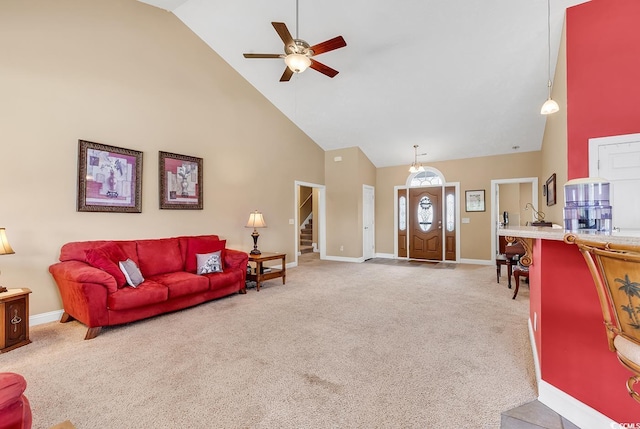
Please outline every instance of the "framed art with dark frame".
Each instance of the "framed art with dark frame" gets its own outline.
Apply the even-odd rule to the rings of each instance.
[[[483,212],[486,210],[485,205],[485,190],[469,190],[465,192],[465,212]]]
[[[108,212],[141,213],[142,177],[142,152],[83,140],[79,140],[77,211],[84,212]]]
[[[202,188],[203,176],[203,159],[189,156],[159,151],[159,169],[160,209],[186,209],[203,210]]]
[[[547,180],[545,185],[546,187],[546,202],[547,206],[552,206],[556,204],[556,173],[553,173]]]

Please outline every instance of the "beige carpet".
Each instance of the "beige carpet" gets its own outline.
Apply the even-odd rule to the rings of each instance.
[[[246,295],[236,295],[178,312],[115,328],[106,328],[95,340],[83,341],[85,327],[78,323],[40,325],[31,329],[32,344],[0,355],[0,370],[22,373],[28,381],[27,395],[32,403],[34,428],[47,428],[68,419],[79,429],[132,428],[499,428],[501,412],[535,399],[535,377],[527,330],[528,288],[523,286],[515,302],[504,282],[496,285],[493,266],[353,263],[314,261],[288,271],[286,286],[278,279],[268,281],[260,292],[250,289]]]

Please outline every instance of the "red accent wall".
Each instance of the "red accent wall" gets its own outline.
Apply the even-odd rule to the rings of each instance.
[[[568,179],[588,176],[588,139],[592,138],[640,132],[640,0],[593,0],[567,9],[566,28],[567,60],[567,115],[568,149]]]
[[[631,398],[626,389],[626,381],[632,374],[619,363],[615,353],[609,351],[607,339],[595,285],[583,257],[576,246],[553,240],[536,240],[534,248],[534,271],[531,278],[531,291],[540,290],[539,330],[540,340],[538,344],[541,357],[540,364],[542,379],[585,404],[617,422],[640,422],[640,405]]]

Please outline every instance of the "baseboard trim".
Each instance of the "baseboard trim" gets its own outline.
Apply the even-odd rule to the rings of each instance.
[[[393,259],[395,258],[394,254],[386,253],[375,253],[375,257],[378,258]]]
[[[468,259],[467,259],[460,259],[460,263],[470,264],[483,265],[493,265],[494,263],[493,261],[489,260]]]
[[[604,415],[550,384],[542,380],[538,386],[539,396],[539,401],[579,427],[583,429],[595,429],[623,427]]]
[[[360,263],[364,262],[364,261],[363,257],[356,258],[350,257],[330,256],[326,255],[325,260],[343,262],[351,262]]]
[[[50,312],[37,314],[29,317],[30,326],[34,326],[47,323],[59,321],[63,313],[63,310],[56,310]]]
[[[533,353],[535,372],[538,389],[538,400],[545,405],[563,417],[582,429],[596,429],[622,427],[604,415],[545,381],[541,379],[541,373],[534,333],[530,317],[528,323],[531,346]]]

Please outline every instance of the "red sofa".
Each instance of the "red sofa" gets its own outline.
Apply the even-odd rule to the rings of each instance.
[[[239,292],[246,293],[245,283],[248,255],[244,252],[225,248],[226,240],[220,240],[217,235],[203,235],[144,240],[71,242],[62,246],[59,261],[49,267],[59,289],[64,309],[61,323],[75,319],[86,325],[88,329],[85,340],[98,336],[102,327],[126,323],[181,309]],[[223,271],[200,275],[196,274],[197,263],[195,255],[221,251],[222,267]],[[139,268],[145,280],[136,287],[130,287],[117,262],[130,258]]]
[[[32,426],[32,414],[30,404],[24,393],[27,385],[25,379],[21,375],[14,373],[6,372],[0,374],[0,429],[30,429]]]

